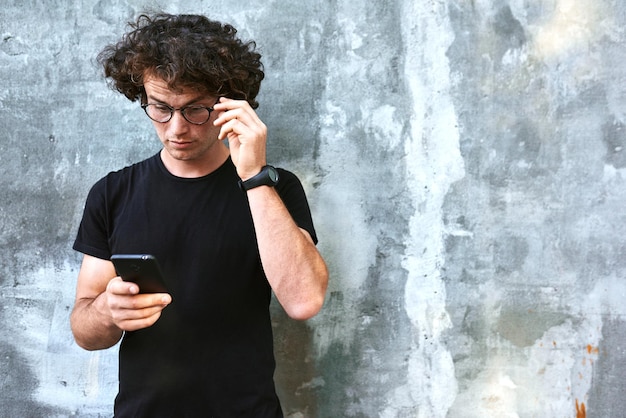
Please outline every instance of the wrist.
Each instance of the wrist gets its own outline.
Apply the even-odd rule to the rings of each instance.
[[[274,167],[269,165],[265,165],[257,174],[253,176],[246,179],[241,179],[239,182],[239,186],[242,191],[246,192],[251,189],[261,186],[266,186],[273,187],[278,184],[279,178],[278,171]]]
[[[239,178],[240,176],[241,181],[246,181],[252,178],[261,172],[263,168],[266,165],[262,165],[246,171],[240,174],[238,171]]]
[[[113,315],[108,303],[108,295],[106,291],[100,294],[92,301],[91,306],[96,315],[95,319],[99,322],[107,329],[113,330],[120,329],[115,322]]]

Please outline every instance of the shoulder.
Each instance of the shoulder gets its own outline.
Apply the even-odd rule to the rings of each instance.
[[[125,185],[137,180],[137,179],[147,177],[152,172],[159,169],[158,168],[157,154],[142,161],[130,165],[114,171],[110,172],[96,182],[91,189],[90,194],[98,193],[103,194],[107,194],[113,191],[118,190]]]
[[[122,180],[129,177],[140,175],[146,175],[153,171],[158,170],[159,166],[158,165],[159,161],[158,154],[146,159],[132,164],[117,170],[110,172],[100,180],[108,181]]]
[[[104,177],[110,179],[122,178],[134,175],[142,174],[146,174],[152,170],[158,169],[160,160],[157,154],[146,159],[132,164],[117,170],[110,172]]]

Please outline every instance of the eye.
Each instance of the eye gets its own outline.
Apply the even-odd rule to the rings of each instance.
[[[205,107],[201,106],[190,106],[185,108],[185,113],[186,113],[191,116],[192,115],[203,115],[205,114],[207,110]]]
[[[170,113],[171,111],[171,110],[168,106],[161,104],[153,104],[151,105],[150,105],[155,111],[163,113]]]

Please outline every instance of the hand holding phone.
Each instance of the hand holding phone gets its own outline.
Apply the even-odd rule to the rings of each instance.
[[[139,287],[141,293],[168,293],[164,278],[157,260],[153,255],[145,254],[115,254],[111,258],[117,273],[123,280],[136,283]]]

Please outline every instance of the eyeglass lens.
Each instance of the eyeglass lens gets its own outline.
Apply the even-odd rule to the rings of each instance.
[[[210,117],[210,114],[213,109],[202,106],[189,106],[179,109],[186,120],[191,123],[196,124],[203,124],[207,122]],[[149,117],[158,122],[164,123],[169,121],[172,117],[175,110],[177,110],[166,105],[160,104],[147,104],[142,106]]]

